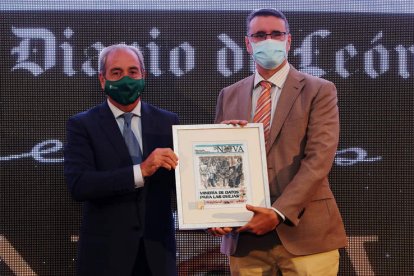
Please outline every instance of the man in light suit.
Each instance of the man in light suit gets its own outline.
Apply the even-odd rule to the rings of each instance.
[[[221,122],[244,125],[256,118],[260,99],[262,81],[268,81],[271,101],[268,108],[270,116],[269,131],[267,135],[265,130],[268,174],[272,208],[247,205],[253,216],[248,223],[237,229],[226,227],[209,229],[210,233],[216,236],[223,236],[222,245],[222,252],[229,255],[231,275],[337,275],[339,264],[339,248],[346,246],[347,241],[342,220],[335,200],[328,183],[328,175],[334,160],[339,137],[339,120],[336,88],[331,82],[299,72],[287,62],[287,54],[290,49],[291,37],[286,17],[279,11],[272,9],[260,9],[252,12],[247,19],[247,35],[245,39],[247,50],[254,58],[256,65],[255,74],[223,89],[219,95],[216,110],[216,124]]]
[[[101,104],[70,118],[67,123],[67,144],[65,148],[65,176],[69,191],[75,200],[83,202],[83,216],[78,247],[77,275],[126,275],[176,275],[175,244],[175,237],[172,213],[170,204],[171,190],[174,186],[174,170],[178,160],[172,149],[172,126],[179,123],[177,115],[141,101],[141,94],[144,88],[145,67],[141,52],[135,47],[119,44],[104,48],[100,54],[99,61],[100,72],[99,77],[100,83],[107,96],[107,100]],[[130,147],[130,143],[123,138],[128,136],[135,146]],[[126,118],[129,113],[132,118],[129,124]]]

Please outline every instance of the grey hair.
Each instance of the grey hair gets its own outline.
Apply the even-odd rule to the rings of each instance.
[[[145,71],[144,59],[142,53],[137,47],[124,44],[114,44],[103,48],[99,55],[99,62],[98,64],[99,68],[99,72],[105,75],[106,71],[106,61],[109,54],[113,51],[119,49],[128,49],[134,52],[138,58],[140,65],[142,73],[146,72]]]
[[[289,33],[289,25],[286,16],[280,11],[276,9],[268,8],[265,8],[261,9],[253,10],[248,16],[246,20],[247,34],[248,36],[249,34],[250,23],[255,17],[260,16],[271,16],[282,19],[285,22],[286,32]]]

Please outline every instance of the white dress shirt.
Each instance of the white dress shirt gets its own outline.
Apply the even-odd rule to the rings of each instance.
[[[131,123],[131,127],[132,131],[137,139],[141,149],[141,152],[143,152],[142,141],[142,136],[141,113],[141,100],[137,105],[130,113],[133,113],[135,116],[132,117]],[[125,112],[121,110],[112,104],[108,98],[107,102],[115,118],[121,133],[123,132],[124,120],[122,116]],[[133,165],[134,181],[136,189],[144,186],[144,179],[141,171],[140,164],[135,164],[137,165]]]

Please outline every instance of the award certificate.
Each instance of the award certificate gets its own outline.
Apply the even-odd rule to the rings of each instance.
[[[213,124],[211,125],[181,125],[173,126],[174,150],[179,158],[179,164],[175,170],[178,216],[180,229],[198,229],[214,227],[231,227],[243,225],[250,220],[253,213],[245,209],[246,204],[265,207],[270,206],[267,172],[266,157],[262,124],[248,124],[244,127],[221,124]]]

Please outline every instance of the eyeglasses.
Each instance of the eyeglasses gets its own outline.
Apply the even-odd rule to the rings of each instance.
[[[275,31],[270,32],[272,33],[258,32],[253,34],[247,35],[250,37],[255,41],[263,41],[267,39],[267,36],[269,36],[274,40],[283,40],[285,36],[285,35],[289,34],[287,32]]]

